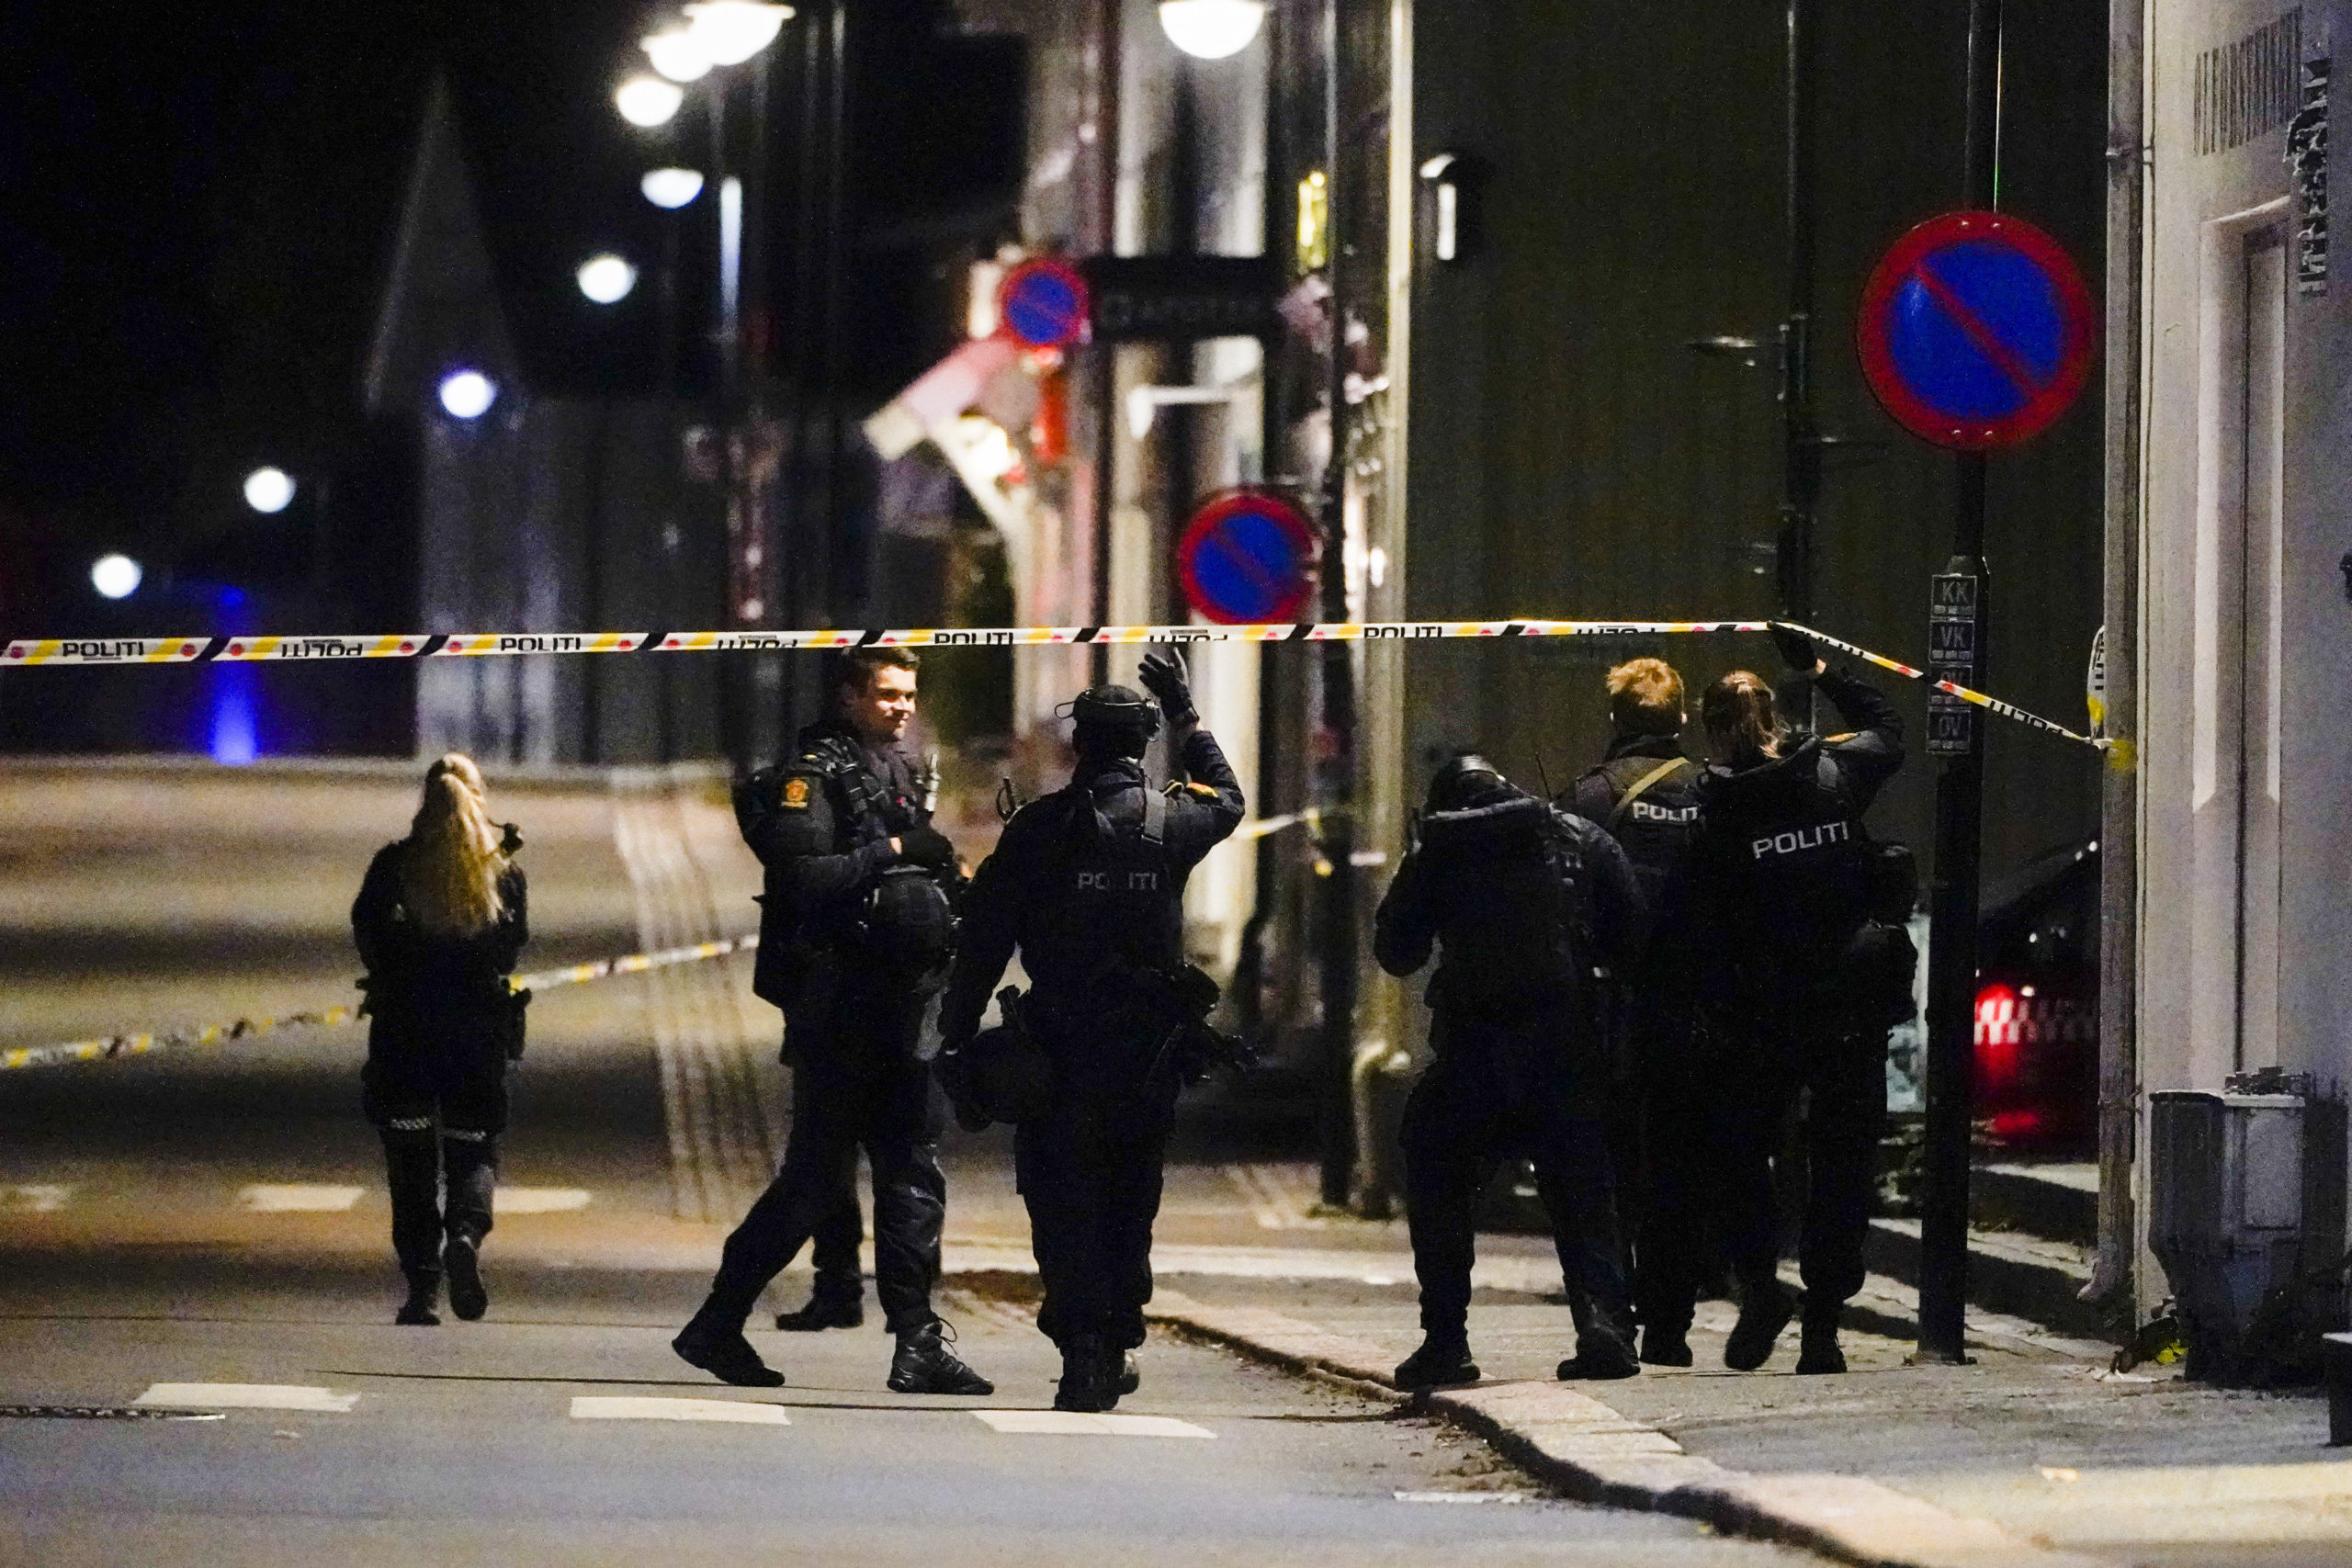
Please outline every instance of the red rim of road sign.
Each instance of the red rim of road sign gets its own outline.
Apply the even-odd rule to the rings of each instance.
[[[1081,340],[1085,335],[1091,311],[1091,294],[1083,275],[1068,263],[1052,258],[1032,258],[1010,269],[1000,285],[997,297],[998,316],[1003,330],[1033,348],[1059,348]],[[1073,312],[1059,334],[1043,339],[1027,336],[1014,326],[1012,304],[1016,290],[1030,278],[1041,276],[1052,276],[1069,289],[1074,302]]]
[[[1305,568],[1317,558],[1321,542],[1318,531],[1296,504],[1277,491],[1243,486],[1215,496],[1196,511],[1177,546],[1180,576],[1188,602],[1213,622],[1226,625],[1295,622],[1316,587],[1315,574]],[[1261,617],[1240,617],[1223,613],[1214,605],[1199,579],[1196,558],[1211,535],[1226,519],[1250,513],[1266,517],[1298,543],[1301,567],[1296,583]]]
[[[2096,343],[2095,307],[2082,275],[2068,253],[2041,228],[2016,217],[1986,210],[1962,210],[1926,220],[1897,239],[1868,278],[1858,310],[1857,344],[1866,381],[1887,414],[1920,438],[1953,450],[1982,451],[2018,445],[2040,434],[2065,412],[2087,383]],[[1996,238],[2033,263],[2050,283],[2062,320],[2064,341],[2054,374],[2016,411],[1994,420],[1962,421],[1918,397],[1902,378],[1887,341],[1886,321],[1895,293],[1910,280],[1923,257],[1957,241]]]

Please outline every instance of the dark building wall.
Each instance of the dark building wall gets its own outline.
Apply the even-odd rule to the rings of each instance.
[[[1442,617],[1735,618],[1770,615],[1781,438],[1772,370],[1693,354],[1690,340],[1726,333],[1769,340],[1782,312],[1782,6],[1760,0],[1689,6],[1565,7],[1534,0],[1420,9],[1416,34],[1415,160],[1451,150],[1480,160],[1476,254],[1457,266],[1419,259],[1412,328],[1409,614]],[[1819,526],[1815,598],[1822,627],[1914,663],[1923,662],[1927,582],[1951,547],[1953,464],[1887,422],[1861,385],[1852,349],[1853,302],[1875,257],[1910,224],[1959,204],[1964,6],[1952,0],[1896,14],[1856,0],[1825,0],[1821,9],[1816,402],[1825,430],[1885,443],[1873,462],[1833,456]],[[2030,449],[1993,459],[1994,690],[2066,722],[2080,720],[2082,665],[2099,615],[2099,421],[2088,400]],[[1556,788],[1606,740],[1598,678],[1625,650],[1570,643],[1412,649],[1409,756],[1419,768],[1446,745],[1479,743],[1532,781],[1541,761]],[[2052,228],[2095,282],[2100,273],[2104,14],[2074,7],[2010,15],[2004,204]],[[2098,779],[2089,755],[1990,719],[1988,870],[2096,830]],[[1728,667],[1778,664],[1762,638],[1720,636],[1652,641],[1697,687]],[[1933,769],[1915,761],[1878,813],[1882,829],[1926,847]],[[1908,685],[1896,694],[1917,736],[1925,703]]]

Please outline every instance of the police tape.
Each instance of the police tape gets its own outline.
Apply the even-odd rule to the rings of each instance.
[[[43,1046],[0,1050],[0,1070],[118,1059],[177,1048],[223,1043],[298,1027],[334,1028],[353,1024],[362,1016],[357,1006],[337,1005],[277,1016],[248,1018],[182,1031],[113,1036]],[[514,976],[512,983],[517,988],[537,991],[722,957],[758,946],[756,933],[741,937],[623,956]]]
[[[1254,644],[1343,641],[1410,642],[1466,639],[1601,638],[1768,631],[1771,621],[1589,621],[1527,618],[1515,620],[947,628],[837,628],[760,631],[424,634],[16,639],[0,650],[0,668],[560,655],[785,651],[869,648],[1016,648],[1046,646]],[[2118,766],[2129,766],[2128,743],[2084,735],[1998,699],[1792,622],[1781,622],[1831,647],[2044,732],[2108,752]]]
[[[2120,769],[2130,769],[2133,753],[2128,740],[2083,734],[1988,694],[1932,675],[1926,671],[1794,622],[1777,623],[1827,646],[2030,728],[2106,752],[2111,764]]]

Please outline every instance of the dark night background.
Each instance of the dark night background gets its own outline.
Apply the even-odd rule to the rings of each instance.
[[[0,220],[7,259],[0,345],[7,417],[0,421],[0,634],[176,632],[155,622],[173,594],[259,585],[311,558],[323,477],[329,527],[346,533],[399,528],[398,510],[348,492],[369,486],[374,465],[358,389],[426,93],[438,70],[448,71],[475,173],[502,291],[535,389],[641,395],[653,389],[657,352],[653,289],[642,286],[617,309],[582,300],[571,276],[599,249],[616,249],[650,270],[665,219],[636,190],[643,169],[671,161],[700,164],[692,101],[671,129],[650,134],[614,112],[612,87],[645,65],[636,41],[675,8],[628,2],[16,6],[0,54]],[[874,0],[853,7],[854,397],[884,399],[952,341],[945,243],[989,245],[1008,231],[1018,189],[1021,48],[1015,39],[960,35],[944,0]],[[122,606],[92,593],[88,563],[108,548],[148,562],[150,587]],[[263,462],[284,467],[306,484],[277,520],[246,509],[242,478]],[[692,225],[682,276],[709,269],[704,224]],[[225,614],[261,601],[229,589]],[[688,389],[708,378],[691,351]]]

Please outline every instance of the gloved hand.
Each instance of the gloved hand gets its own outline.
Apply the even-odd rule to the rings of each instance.
[[[1143,656],[1138,673],[1142,684],[1159,702],[1166,718],[1171,726],[1197,723],[1198,715],[1193,701],[1186,665],[1180,649],[1155,649]]]
[[[919,824],[902,830],[898,836],[902,858],[909,863],[930,870],[940,870],[955,864],[956,851],[952,841],[944,834],[927,824]]]
[[[1781,623],[1775,622],[1770,625],[1770,635],[1789,668],[1794,672],[1808,673],[1815,671],[1821,662],[1821,657],[1815,645],[1810,638]]]

